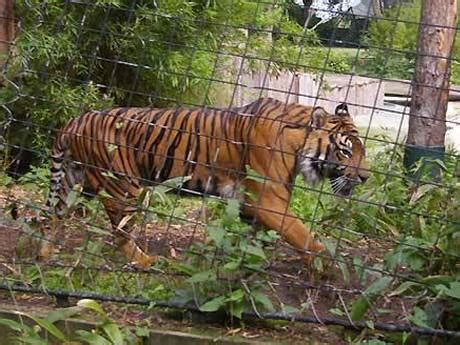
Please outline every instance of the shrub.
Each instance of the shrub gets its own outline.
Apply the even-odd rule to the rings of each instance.
[[[382,18],[375,17],[371,22],[365,40],[365,44],[370,46],[365,55],[366,62],[364,73],[377,77],[388,77],[406,79],[411,79],[413,75],[415,67],[416,52],[421,9],[421,1],[417,0],[412,3],[394,7],[393,9],[387,10]],[[460,54],[460,39],[456,38],[453,52],[452,71],[451,81],[455,84],[460,83],[460,66],[459,62]],[[457,25],[457,38],[459,33]]]

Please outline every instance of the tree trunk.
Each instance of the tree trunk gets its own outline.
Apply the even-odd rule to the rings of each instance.
[[[381,0],[372,0],[372,5],[374,16],[379,17],[381,17],[383,13],[382,3]]]
[[[454,39],[456,31],[457,5],[457,0],[423,0],[418,41],[416,69],[414,74],[408,133],[405,156],[405,166],[410,169],[423,157],[436,159],[443,158],[446,127],[445,123],[449,91],[449,85],[451,61]]]
[[[14,37],[14,27],[15,29],[14,18],[13,6],[14,0],[0,0],[0,68],[4,63],[8,54],[11,43]]]

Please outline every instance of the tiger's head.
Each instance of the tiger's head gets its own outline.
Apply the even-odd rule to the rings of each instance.
[[[326,178],[330,180],[334,194],[342,196],[350,196],[355,186],[365,182],[369,176],[368,164],[366,158],[364,145],[358,134],[357,130],[350,115],[346,104],[340,104],[336,109],[334,114],[330,114],[320,107],[316,107],[311,110],[311,119],[304,145],[298,154],[298,171],[303,175],[306,182],[315,183]]]

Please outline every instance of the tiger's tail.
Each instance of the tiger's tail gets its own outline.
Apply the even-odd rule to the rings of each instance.
[[[62,193],[63,183],[65,176],[64,162],[67,149],[65,138],[63,135],[58,135],[53,146],[51,157],[51,165],[50,170],[51,174],[50,179],[50,187],[45,210],[42,212],[40,232],[42,233],[38,255],[39,260],[47,260],[55,251],[56,234],[59,227],[60,221],[63,215],[63,206],[64,202]]]
[[[51,157],[51,165],[50,170],[51,174],[50,181],[50,188],[46,205],[47,212],[52,215],[61,215],[59,211],[58,205],[63,202],[62,197],[60,192],[62,187],[62,183],[65,176],[64,165],[65,154],[67,150],[67,146],[63,136],[58,136],[53,147]]]

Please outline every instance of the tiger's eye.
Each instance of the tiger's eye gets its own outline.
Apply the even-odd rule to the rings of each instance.
[[[340,151],[345,157],[350,158],[352,157],[352,152],[350,150],[342,149]]]

